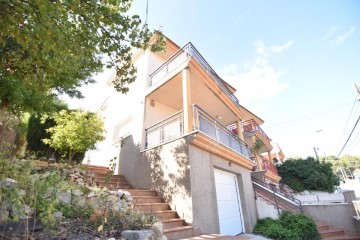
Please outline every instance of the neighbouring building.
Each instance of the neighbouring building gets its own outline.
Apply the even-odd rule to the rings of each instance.
[[[263,120],[239,103],[234,94],[236,90],[222,79],[217,74],[190,42],[181,48],[167,38],[165,53],[154,53],[148,50],[140,50],[132,57],[137,70],[137,80],[130,87],[130,91],[126,94],[115,92],[110,79],[108,83],[109,95],[101,106],[100,113],[104,118],[107,135],[105,140],[97,145],[98,149],[87,153],[84,163],[107,166],[110,160],[116,158],[117,167],[116,174],[124,175],[135,189],[154,189],[189,223],[200,228],[203,233],[237,234],[243,232],[252,232],[258,218],[252,179],[252,172],[263,172],[264,176],[278,183],[280,177],[263,162],[263,153],[268,154],[268,158],[272,159],[271,151],[273,148],[271,140],[261,128]],[[266,161],[272,166],[272,161]]]

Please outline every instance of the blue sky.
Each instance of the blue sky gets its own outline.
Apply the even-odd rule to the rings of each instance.
[[[251,1],[159,0],[149,0],[148,22],[150,29],[161,28],[164,34],[181,46],[191,41],[222,78],[237,88],[237,96],[243,105],[265,120],[262,127],[269,136],[280,145],[287,157],[314,155],[313,147],[318,147],[320,155],[337,155],[360,114],[359,103],[356,103],[351,116],[348,118],[356,96],[352,84],[360,85],[360,1],[336,0],[316,1]],[[360,123],[342,154],[360,155]],[[130,13],[138,14],[145,20],[146,0],[134,0]]]

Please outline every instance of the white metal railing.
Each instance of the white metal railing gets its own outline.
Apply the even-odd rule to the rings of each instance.
[[[358,200],[354,200],[353,202],[352,200],[357,216],[357,220],[360,220],[360,201]]]
[[[150,86],[154,85],[162,79],[169,73],[174,70],[181,64],[183,63],[191,57],[197,61],[202,67],[210,76],[213,80],[226,94],[237,107],[240,107],[239,101],[235,95],[231,91],[226,84],[217,74],[210,65],[198,51],[190,41],[189,43],[179,50],[163,64],[156,70],[150,75]]]
[[[225,127],[218,122],[199,107],[193,104],[194,126],[194,130],[198,130],[229,148],[246,157],[250,160],[250,153],[248,148],[246,144],[240,138],[235,135]]]
[[[181,136],[183,135],[183,118],[182,111],[180,111],[164,119],[158,123],[146,129],[146,148],[154,147],[155,146],[171,140]]]

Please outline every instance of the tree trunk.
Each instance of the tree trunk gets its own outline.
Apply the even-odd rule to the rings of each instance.
[[[69,151],[68,164],[70,165],[71,164],[74,153],[73,152],[71,148]]]

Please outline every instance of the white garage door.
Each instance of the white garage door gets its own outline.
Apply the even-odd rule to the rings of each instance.
[[[214,169],[214,173],[215,179],[217,200],[219,220],[220,226],[220,234],[231,235],[236,235],[243,232],[243,222],[240,204],[240,199],[236,175],[226,172]]]

